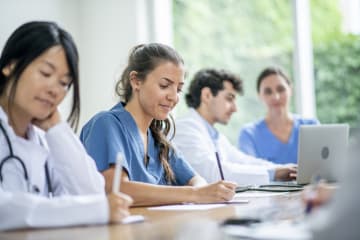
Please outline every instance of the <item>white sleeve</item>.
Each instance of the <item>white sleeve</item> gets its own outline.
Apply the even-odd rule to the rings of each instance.
[[[62,190],[71,195],[80,195],[87,194],[104,193],[105,182],[103,177],[97,170],[95,162],[87,153],[82,144],[67,123],[63,122],[58,124],[47,131],[45,135],[49,149],[51,158],[51,162],[55,177],[54,178],[55,183],[51,183],[56,187],[61,185]]]
[[[277,165],[267,160],[254,157],[243,152],[237,148],[228,141],[224,135],[220,135],[219,145],[221,145],[224,150],[225,154],[227,155],[227,159],[232,162],[237,163],[253,165],[260,165],[271,168],[275,168]]]
[[[52,198],[48,198],[31,194],[18,192],[18,193],[5,192],[0,187],[0,230],[5,230],[34,227],[32,228],[49,227],[59,227],[79,225],[104,224],[108,222],[109,211],[106,196],[101,194],[94,195],[74,196],[68,196]]]
[[[215,154],[215,149],[212,142],[202,129],[202,126],[193,121],[187,121],[185,120],[177,122],[177,129],[174,141],[175,145],[183,154],[185,158],[198,173],[210,183],[221,180]],[[222,166],[225,180],[233,181],[241,185],[256,184],[265,184],[269,182],[269,175],[266,167],[262,166],[243,164],[240,162],[236,163],[227,159],[221,159]]]

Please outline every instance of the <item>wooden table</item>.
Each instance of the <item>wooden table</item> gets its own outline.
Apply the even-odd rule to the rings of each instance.
[[[293,193],[284,195],[255,198],[246,198],[251,201],[247,204],[231,204],[221,207],[207,210],[185,211],[181,211],[149,210],[145,207],[138,207],[130,209],[132,214],[140,214],[145,216],[146,222],[124,225],[114,225],[92,226],[34,230],[25,230],[0,233],[0,240],[13,239],[32,239],[36,240],[49,239],[84,239],[88,240],[97,239],[130,239],[177,239],[181,236],[185,239],[193,238],[195,236],[199,236],[198,240],[206,239],[203,236],[214,234],[219,234],[219,223],[230,217],[240,216],[245,212],[258,212],[261,218],[262,213],[269,215],[263,217],[268,218],[274,216],[291,217],[286,215],[290,204],[291,208],[302,208],[300,197],[300,193]],[[303,213],[303,208],[298,210]]]

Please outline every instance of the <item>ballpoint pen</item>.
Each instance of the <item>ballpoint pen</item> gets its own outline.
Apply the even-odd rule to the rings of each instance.
[[[224,177],[224,176],[220,160],[218,152],[215,152],[217,163],[219,170],[221,178],[221,180],[225,180]]]
[[[311,183],[308,189],[305,190],[305,195],[307,203],[305,209],[305,214],[310,214],[313,208],[314,202],[313,203],[315,196],[316,198],[318,186],[321,180],[321,177],[318,175],[311,177]]]

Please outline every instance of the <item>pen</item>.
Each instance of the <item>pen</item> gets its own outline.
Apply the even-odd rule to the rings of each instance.
[[[116,160],[114,176],[113,180],[112,191],[114,193],[119,193],[120,191],[121,174],[122,170],[123,160],[123,156],[121,152],[120,151],[117,155]]]
[[[305,214],[310,214],[312,210],[314,205],[313,201],[316,196],[317,192],[318,185],[321,179],[321,177],[317,175],[318,176],[312,177],[311,182],[310,188],[306,190],[306,194],[307,202],[305,209]]]
[[[221,180],[225,180],[224,177],[224,176],[222,168],[220,161],[220,160],[218,152],[215,152],[217,163],[219,170],[221,178]]]

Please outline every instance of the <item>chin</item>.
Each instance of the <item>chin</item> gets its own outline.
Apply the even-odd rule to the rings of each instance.
[[[43,120],[49,117],[51,113],[50,111],[45,111],[47,112],[42,111],[44,112],[38,112],[38,113],[33,115],[35,119],[42,120]]]
[[[166,120],[168,118],[169,114],[158,114],[158,115],[154,117],[154,119],[159,120]]]
[[[217,122],[223,125],[227,125],[229,121],[229,119],[225,119],[227,120],[221,120]]]

